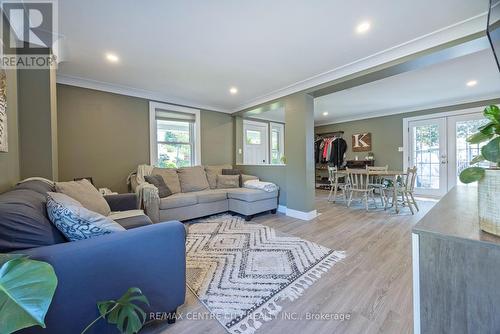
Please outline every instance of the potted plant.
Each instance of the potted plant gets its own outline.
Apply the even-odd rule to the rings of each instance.
[[[485,168],[477,166],[470,167],[464,170],[460,174],[460,180],[465,184],[478,181],[478,191],[480,228],[484,231],[500,236],[500,211],[497,201],[500,201],[500,108],[494,105],[490,105],[484,109],[484,115],[489,121],[489,123],[479,128],[478,132],[466,139],[470,144],[477,144],[488,141],[488,143],[481,148],[481,153],[471,161],[471,165],[477,164],[483,161],[489,161],[496,167]]]

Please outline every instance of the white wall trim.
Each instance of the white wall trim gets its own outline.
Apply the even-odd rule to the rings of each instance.
[[[234,112],[249,108],[276,99],[326,83],[346,76],[355,73],[413,54],[478,32],[485,30],[486,26],[485,19],[487,12],[485,12],[422,36],[368,56],[300,81],[250,100],[236,108],[232,111]]]
[[[282,213],[286,214],[286,210],[287,210],[286,206],[280,205],[278,205],[277,211],[281,213]]]
[[[413,289],[413,310],[414,334],[420,334],[420,285],[419,262],[419,235],[415,233],[412,233],[412,267]]]
[[[201,125],[200,110],[181,106],[150,101],[149,104],[149,115],[150,137],[150,164],[155,165],[157,161],[157,147],[156,142],[157,132],[156,134],[157,129],[155,119],[156,121],[156,109],[160,109],[185,113],[191,114],[195,115],[195,154],[194,161],[195,165],[201,165]]]
[[[413,112],[424,111],[430,109],[449,107],[455,105],[478,102],[487,100],[498,99],[500,95],[497,93],[487,95],[464,99],[450,101],[412,107],[401,109],[386,110],[378,111],[356,115],[353,116],[339,117],[329,121],[320,123],[315,123],[314,127],[336,124],[347,122],[362,120],[381,117]]]
[[[473,108],[470,108],[438,113],[409,117],[403,118],[403,167],[405,171],[409,166],[409,160],[408,162],[409,154],[409,123],[413,121],[432,119],[454,116],[460,115],[471,114],[477,113],[482,111],[485,107],[477,107]]]
[[[199,104],[192,101],[186,100],[156,92],[137,88],[119,85],[111,83],[88,79],[79,77],[57,74],[57,83],[101,91],[146,99],[166,103],[187,106],[194,108],[225,113],[230,113],[233,111],[226,109],[208,105]]]
[[[302,220],[308,221],[313,219],[317,217],[318,216],[317,211],[318,210],[314,210],[309,212],[305,212],[292,209],[288,208],[286,208],[286,215],[290,217],[295,218]]]

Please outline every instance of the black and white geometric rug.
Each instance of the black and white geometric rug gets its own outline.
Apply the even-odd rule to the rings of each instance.
[[[189,225],[187,239],[187,285],[212,314],[230,333],[241,334],[252,334],[262,325],[262,321],[273,320],[282,309],[280,303],[286,300],[293,301],[306,292],[307,289],[337,262],[345,257],[343,252],[335,251],[306,240],[296,237],[284,235],[269,227],[254,223],[247,223],[240,217],[224,214],[195,221]]]

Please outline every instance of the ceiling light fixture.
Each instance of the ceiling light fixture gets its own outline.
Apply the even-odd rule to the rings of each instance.
[[[106,59],[111,62],[114,63],[118,62],[119,61],[119,57],[116,55],[112,53],[106,53]]]
[[[322,112],[323,116],[327,116],[328,114],[328,112],[323,112],[323,114]]]
[[[370,22],[366,21],[361,23],[356,27],[356,31],[358,34],[362,34],[367,32],[370,28],[371,26]]]
[[[231,87],[229,90],[229,92],[233,95],[237,94],[238,93],[238,89],[235,87]]]
[[[472,87],[477,85],[478,81],[477,83],[477,80],[471,80],[469,81],[465,84],[469,87]]]

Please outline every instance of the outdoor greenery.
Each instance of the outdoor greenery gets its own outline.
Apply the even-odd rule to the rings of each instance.
[[[29,259],[28,256],[12,254],[0,254],[0,315],[1,333],[11,333],[21,329],[37,325],[45,328],[44,319],[53,298],[57,284],[57,279],[53,267],[48,263]]]
[[[100,315],[100,316],[93,321],[80,333],[83,334],[88,331],[91,327],[101,319],[106,319],[108,323],[116,325],[119,331],[124,334],[134,334],[139,332],[142,328],[146,319],[146,314],[141,307],[136,304],[138,302],[144,304],[149,305],[148,299],[144,296],[139,288],[133,287],[128,289],[126,293],[117,300],[111,300],[98,302],[97,305]]]
[[[500,108],[494,105],[490,105],[484,109],[483,115],[490,121],[487,124],[478,128],[478,132],[467,138],[467,141],[472,144],[477,144],[485,142],[489,142],[481,148],[481,153],[471,161],[471,165],[479,163],[483,161],[488,161],[493,163],[500,167]],[[474,166],[463,170],[460,174],[460,180],[464,183],[469,183],[477,181],[484,177],[485,171],[483,167]]]

